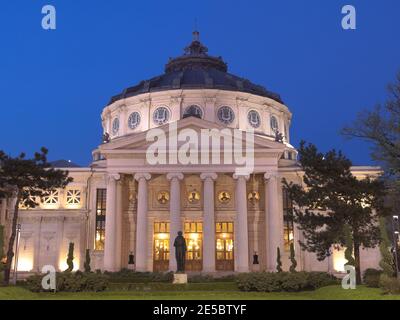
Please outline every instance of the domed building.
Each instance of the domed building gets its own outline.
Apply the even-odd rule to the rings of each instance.
[[[283,269],[289,269],[289,245],[294,242],[298,270],[339,272],[343,271],[344,258],[342,250],[335,250],[330,258],[320,262],[315,255],[301,250],[297,242],[303,238],[290,216],[291,203],[282,187],[282,178],[301,184],[302,173],[296,162],[297,151],[290,143],[290,130],[292,114],[279,95],[246,79],[229,73],[227,64],[222,58],[209,55],[208,50],[200,41],[198,32],[194,32],[192,41],[181,56],[169,60],[162,75],[141,82],[112,97],[102,113],[103,142],[93,153],[93,164],[88,168],[81,168],[63,163],[56,166],[67,168],[74,180],[65,190],[57,190],[48,195],[37,209],[21,210],[20,218],[21,228],[18,262],[18,271],[40,271],[44,265],[52,265],[61,270],[65,269],[69,243],[74,243],[75,268],[83,269],[86,251],[90,251],[92,269],[115,271],[127,268],[139,271],[176,271],[174,240],[179,230],[186,239],[186,272],[217,273],[276,270],[277,248],[281,250]],[[362,250],[363,268],[376,267],[379,260],[376,250]],[[378,174],[377,168],[357,167],[353,171],[359,178]],[[12,203],[3,201],[1,209],[3,222],[9,223]],[[239,147],[245,145],[245,157]]]

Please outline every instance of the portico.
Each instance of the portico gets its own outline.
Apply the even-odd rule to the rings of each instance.
[[[122,199],[121,209],[126,210],[129,206],[128,200],[122,198],[124,183],[120,189],[116,187],[119,180],[132,180],[137,186],[137,205],[132,214],[137,218],[132,222],[136,224],[135,246],[135,271],[171,271],[176,270],[175,259],[169,259],[174,256],[173,241],[178,231],[183,231],[190,247],[187,260],[193,271],[197,271],[213,273],[219,271],[228,271],[247,272],[252,270],[252,254],[249,250],[249,240],[257,243],[257,247],[262,246],[259,239],[249,236],[248,223],[248,196],[251,191],[248,186],[249,176],[237,176],[233,174],[211,172],[191,173],[171,172],[161,176],[151,172],[131,174],[122,173],[116,174],[109,174],[107,186],[107,221],[104,234],[112,234],[116,235],[118,216],[122,216],[123,212],[118,212],[117,199]],[[279,245],[283,249],[283,224],[282,215],[279,211],[278,184],[277,177],[268,173],[258,175],[268,177],[265,181],[266,186],[265,209],[260,214],[265,216],[264,223],[267,237],[265,244],[266,248],[264,260],[259,259],[262,270],[273,270],[276,259],[276,249]],[[104,269],[110,271],[118,270],[118,261],[122,260],[117,255],[123,246],[116,236],[106,237],[104,255]],[[190,205],[192,194],[182,192],[185,188],[184,176],[199,179],[202,186],[191,193],[196,192],[200,205],[195,211],[186,210],[186,204]],[[164,179],[169,182],[169,190],[161,189],[167,194],[165,203],[158,203],[159,207],[155,209],[151,198],[157,198],[156,189],[149,184],[153,177]],[[215,184],[219,182],[223,185],[225,178],[234,182],[231,188],[219,193],[215,192]],[[282,229],[280,241],[275,240],[279,236],[278,228]],[[223,192],[229,200],[219,198]],[[227,200],[229,204],[222,202]]]

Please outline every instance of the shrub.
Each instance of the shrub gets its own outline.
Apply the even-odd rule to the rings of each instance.
[[[67,261],[68,268],[64,271],[68,272],[72,272],[74,267],[74,262],[73,264],[74,256],[74,243],[70,242],[72,243],[69,243],[69,246],[67,259],[66,263]]]
[[[391,243],[389,239],[388,232],[387,233],[386,221],[384,217],[381,217],[379,221],[379,225],[381,240],[379,246],[381,257],[381,259],[379,263],[380,268],[382,269],[384,274],[385,274],[389,277],[391,277],[395,276],[395,268],[396,268],[393,255],[390,250],[392,244]]]
[[[384,273],[380,276],[379,286],[382,288],[384,294],[400,294],[400,280],[396,278],[392,277],[390,277]]]
[[[371,268],[364,270],[363,279],[363,281],[366,285],[367,287],[378,288],[379,288],[379,285],[380,277],[383,272],[383,271]]]
[[[294,272],[296,273],[284,272],[273,273],[267,272],[258,272],[254,273],[245,273],[238,276],[237,282],[238,288],[242,291],[274,292],[284,291],[287,292],[295,292],[309,290],[314,290],[321,287],[336,283],[335,278],[329,274],[321,272]]]
[[[289,258],[291,262],[291,267],[290,265],[289,271],[293,273],[294,272],[296,272],[297,262],[295,258],[295,253],[294,244],[292,241],[290,244],[290,254]]]
[[[107,278],[103,275],[92,273],[83,273],[79,271],[73,273],[69,272],[57,273],[56,276],[56,291],[61,292],[97,292],[106,290],[108,286],[108,282]],[[49,290],[44,290],[42,286],[42,280],[44,275],[37,274],[27,278],[25,285],[30,291],[35,292],[40,292],[51,291]]]
[[[104,275],[108,278],[110,282],[117,283],[139,283],[160,282],[172,282],[173,278],[173,272],[161,273],[163,272],[138,272],[126,269],[122,269],[121,271],[117,272],[104,272]]]
[[[188,278],[188,282],[193,283],[205,283],[214,281],[214,278],[210,275],[206,275],[198,274],[200,275],[196,275],[190,276]]]
[[[315,290],[316,289],[327,286],[337,284],[339,283],[338,279],[334,276],[328,273],[320,272],[308,272],[307,275],[308,283],[311,289]]]
[[[91,272],[91,268],[90,264],[91,262],[90,253],[90,249],[86,249],[86,253],[85,257],[84,268],[85,272]]]
[[[281,248],[277,247],[277,251],[276,264],[276,270],[278,273],[282,272],[282,265],[281,258],[280,249]]]
[[[217,283],[213,282],[211,283],[196,283],[180,284],[180,285],[169,283],[110,283],[108,290],[111,291],[136,291],[140,292],[169,291],[177,292],[175,291],[203,291],[207,292],[220,291],[237,291],[237,286],[235,282],[221,282]]]

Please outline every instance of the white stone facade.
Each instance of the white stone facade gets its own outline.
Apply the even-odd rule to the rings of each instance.
[[[83,269],[86,248],[90,250],[92,269],[115,271],[126,268],[142,271],[167,271],[176,269],[173,241],[178,231],[183,231],[187,241],[188,249],[186,265],[189,272],[223,273],[268,270],[276,270],[276,249],[280,247],[284,270],[289,268],[288,241],[294,241],[299,270],[337,272],[343,269],[343,253],[339,252],[322,262],[317,261],[315,255],[302,251],[297,242],[303,237],[295,225],[292,230],[284,219],[285,211],[282,178],[301,184],[302,174],[296,162],[296,151],[290,144],[290,128],[292,115],[285,105],[271,98],[246,92],[203,88],[191,89],[180,88],[138,94],[115,101],[106,107],[101,116],[104,133],[109,134],[110,140],[93,151],[93,164],[88,168],[67,168],[74,181],[67,188],[49,196],[40,207],[30,210],[20,209],[21,232],[18,259],[18,271],[40,271],[44,265],[52,265],[62,271],[65,267],[69,242],[75,243],[75,268]],[[235,175],[235,166],[231,164],[179,164],[151,165],[146,157],[146,151],[151,143],[145,138],[150,129],[161,128],[170,138],[170,123],[176,124],[178,131],[188,129],[198,133],[203,129],[218,129],[230,128],[246,131],[254,128],[254,171],[248,175]],[[377,267],[380,254],[375,248],[361,251],[362,268]],[[12,215],[13,201],[2,201],[0,221],[9,227]],[[372,167],[355,167],[352,172],[359,178],[378,175],[379,169]],[[219,109],[227,106],[234,113],[230,123],[224,123],[219,116]],[[184,117],[186,109],[195,105],[200,111],[200,117]],[[282,132],[282,141],[275,141],[276,131]],[[159,114],[155,114],[159,107],[166,108]],[[223,159],[223,144],[219,156]],[[168,116],[163,120],[165,109]],[[227,112],[224,117],[232,116]]]

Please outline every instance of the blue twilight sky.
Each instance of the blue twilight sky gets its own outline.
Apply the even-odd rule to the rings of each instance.
[[[50,149],[50,159],[68,159],[85,166],[91,160],[91,152],[101,141],[101,128],[100,113],[111,96],[142,80],[161,74],[168,57],[180,55],[183,49],[190,41],[196,18],[202,41],[213,55],[221,55],[229,64],[230,72],[249,79],[279,93],[294,115],[291,131],[292,143],[297,146],[301,139],[313,142],[323,150],[334,148],[341,149],[357,164],[371,164],[367,145],[359,141],[347,141],[339,135],[339,130],[364,108],[369,108],[386,98],[386,86],[400,69],[400,0],[274,0],[228,0],[167,1],[101,0],[70,1],[66,0],[3,0],[0,6],[0,107],[1,111],[0,148],[13,155],[21,151],[31,153],[43,146]],[[344,31],[341,27],[341,8],[348,3],[357,8],[357,31]],[[57,31],[46,31],[41,28],[41,8],[48,3],[57,8]]]

